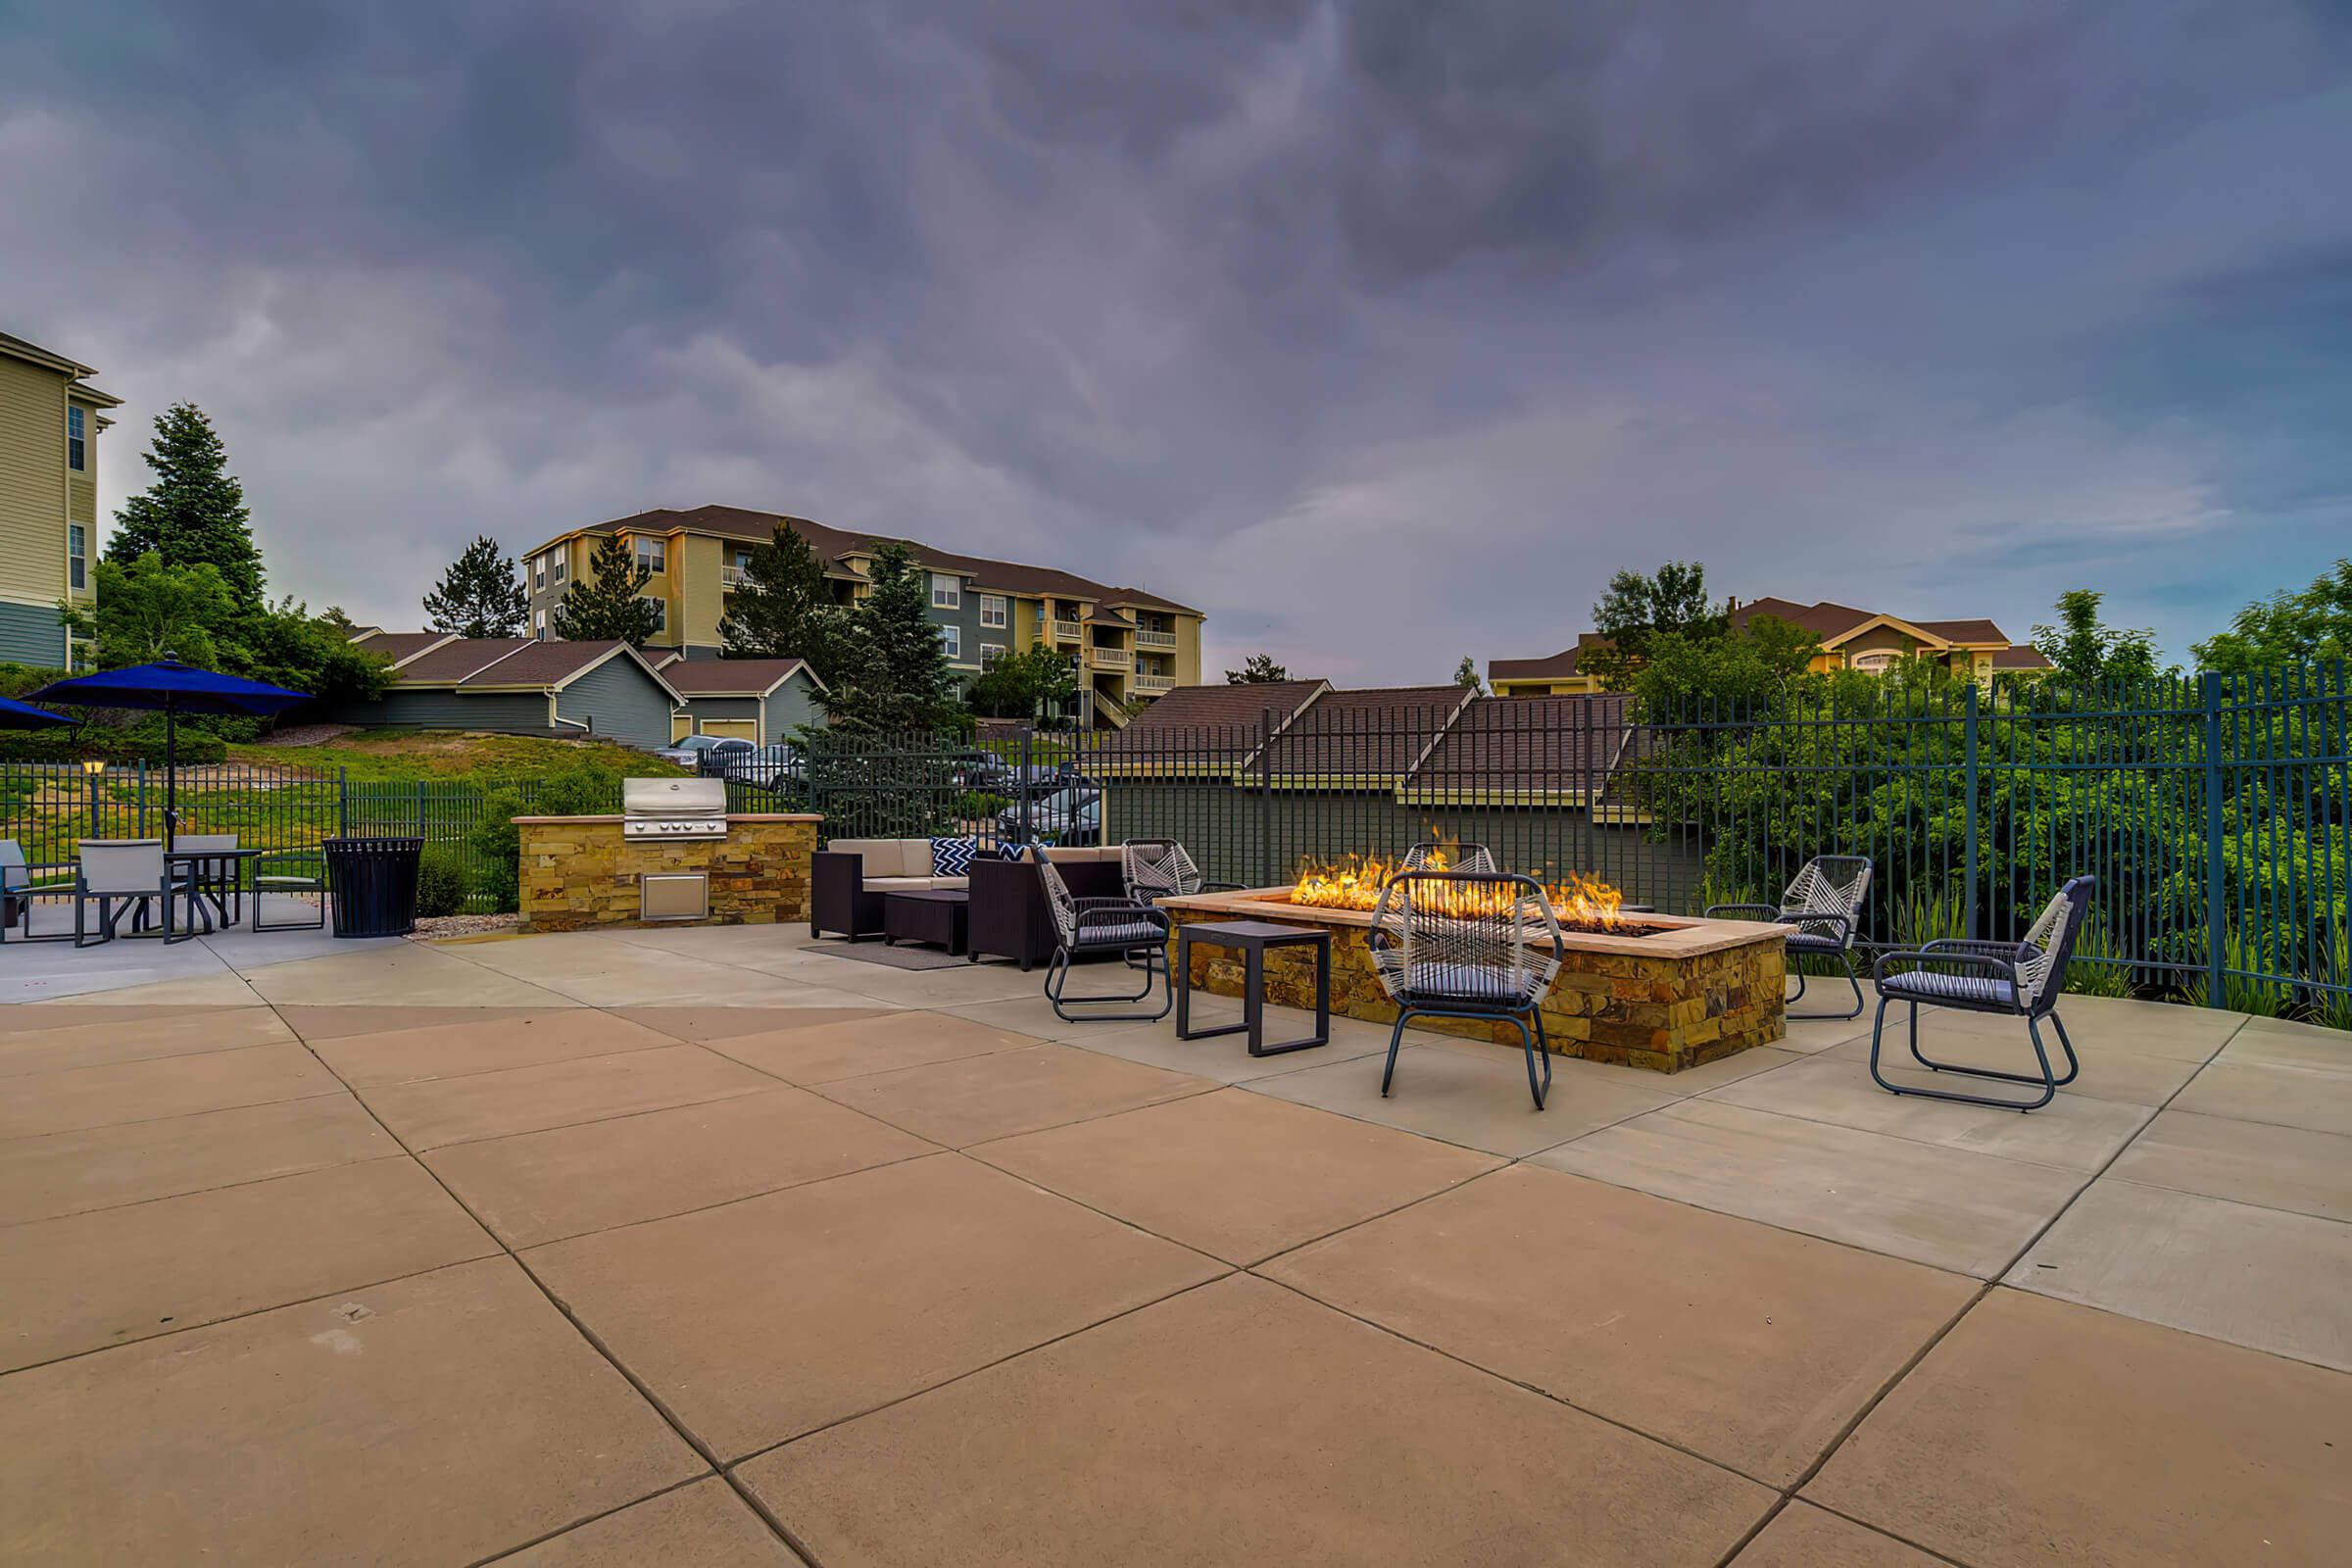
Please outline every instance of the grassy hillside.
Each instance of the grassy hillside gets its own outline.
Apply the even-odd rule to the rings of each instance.
[[[673,776],[685,771],[640,751],[603,741],[568,741],[538,737],[429,729],[375,728],[355,731],[316,746],[243,745],[228,748],[230,760],[272,768],[342,769],[353,782],[404,782],[420,780],[492,784],[542,777],[585,761],[624,776]]]

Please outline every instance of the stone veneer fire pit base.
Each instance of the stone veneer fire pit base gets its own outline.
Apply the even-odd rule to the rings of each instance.
[[[1542,1008],[1548,1045],[1557,1054],[1673,1073],[1779,1040],[1785,1036],[1785,927],[1751,922],[1643,916],[1648,932],[1636,938],[1567,933],[1568,956]],[[1392,1024],[1398,1010],[1380,986],[1367,946],[1371,917],[1366,912],[1293,906],[1280,887],[1162,901],[1178,924],[1246,918],[1327,928],[1332,932],[1332,1011],[1362,1020]],[[1281,1004],[1311,1007],[1314,1001],[1312,956],[1296,950],[1266,956],[1267,999]],[[1208,994],[1239,997],[1244,979],[1243,963],[1224,949],[1201,943],[1193,950],[1191,983]],[[1515,1027],[1449,1018],[1419,1018],[1413,1026],[1517,1046]]]

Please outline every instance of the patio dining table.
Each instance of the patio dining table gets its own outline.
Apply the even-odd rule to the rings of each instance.
[[[167,867],[174,872],[173,882],[187,881],[191,911],[207,934],[217,929],[212,915],[217,912],[222,925],[236,924],[229,912],[229,901],[236,899],[240,916],[245,862],[260,860],[268,852],[258,848],[166,851]],[[212,912],[205,910],[209,899]]]

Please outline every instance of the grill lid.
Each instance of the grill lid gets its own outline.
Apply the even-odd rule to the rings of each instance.
[[[622,781],[622,813],[628,817],[725,817],[726,797],[723,779],[693,777],[689,778],[629,778]]]

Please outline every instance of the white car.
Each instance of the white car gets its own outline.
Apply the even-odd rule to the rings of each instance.
[[[739,750],[747,754],[758,750],[753,742],[745,738],[693,734],[676,741],[669,747],[657,751],[655,755],[677,765],[700,772],[710,771],[707,763],[723,760],[728,753]]]

